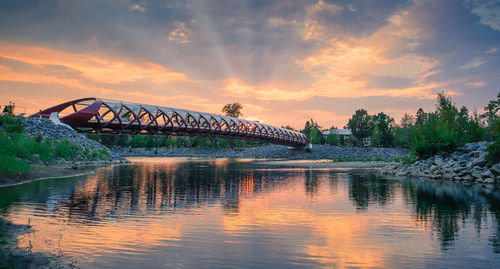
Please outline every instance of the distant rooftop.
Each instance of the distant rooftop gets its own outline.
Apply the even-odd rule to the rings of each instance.
[[[350,129],[329,129],[331,130],[327,130],[321,133],[324,135],[328,135],[332,133],[334,133],[338,135],[352,135],[352,133]]]

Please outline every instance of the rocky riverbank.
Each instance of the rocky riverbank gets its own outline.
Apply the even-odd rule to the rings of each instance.
[[[440,155],[433,156],[427,159],[418,161],[413,164],[392,164],[387,166],[381,170],[381,174],[389,174],[398,176],[417,177],[427,177],[435,179],[442,179],[463,182],[492,184],[500,182],[500,163],[490,165],[486,159],[487,153],[486,149],[491,142],[478,142],[466,144],[461,151],[456,151],[446,158]]]
[[[314,145],[311,151],[300,149],[290,149],[286,146],[272,145],[262,146],[249,148],[235,149],[203,149],[181,148],[161,148],[157,149],[133,148],[111,148],[112,154],[124,157],[193,157],[216,158],[234,158],[257,159],[286,159],[297,160],[338,159],[389,159],[400,158],[409,154],[409,150],[405,149],[385,148],[350,148],[322,145]]]

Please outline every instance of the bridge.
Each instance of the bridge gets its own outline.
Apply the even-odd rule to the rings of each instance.
[[[283,145],[299,148],[303,148],[309,145],[308,138],[304,134],[285,129],[272,126],[255,121],[251,121],[232,117],[208,113],[173,108],[148,105],[95,98],[84,98],[64,103],[48,108],[30,116],[34,118],[49,118],[53,115],[58,115],[61,122],[70,126],[78,132],[86,133],[133,134],[179,136],[200,136],[250,140]]]

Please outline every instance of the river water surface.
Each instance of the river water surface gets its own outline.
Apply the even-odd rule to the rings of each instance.
[[[34,225],[35,232],[20,236],[20,247],[30,248],[34,252],[46,252],[65,256],[79,267],[90,268],[339,268],[347,267],[420,268],[500,268],[500,193],[492,189],[459,185],[455,183],[426,180],[397,179],[377,176],[374,170],[320,169],[296,168],[265,165],[251,160],[151,158],[129,164],[97,169],[93,175],[67,179],[43,180],[19,186],[0,189],[0,214],[15,223]]]

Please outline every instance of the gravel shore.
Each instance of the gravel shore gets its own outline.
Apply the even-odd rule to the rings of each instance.
[[[390,159],[403,157],[409,155],[409,150],[405,149],[389,148],[351,148],[323,145],[313,145],[311,152],[301,149],[290,149],[286,146],[272,145],[266,146],[237,149],[202,149],[180,148],[162,148],[156,149],[134,148],[117,148],[111,149],[113,155],[125,157],[194,157],[217,158],[234,158],[257,159],[279,159],[302,160],[335,159],[341,158],[348,159]]]

